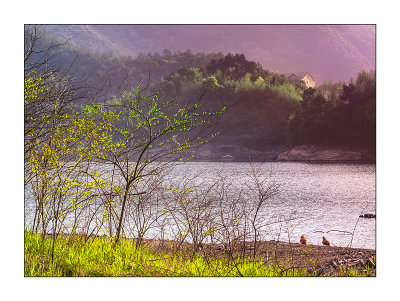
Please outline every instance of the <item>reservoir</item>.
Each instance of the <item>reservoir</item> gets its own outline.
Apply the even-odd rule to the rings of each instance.
[[[358,218],[361,214],[370,213],[375,214],[376,207],[375,196],[375,164],[319,163],[287,162],[269,162],[265,163],[254,163],[259,171],[259,176],[265,178],[266,182],[276,186],[279,192],[267,200],[262,217],[272,222],[279,222],[269,226],[264,239],[273,240],[298,242],[302,233],[306,236],[309,244],[322,245],[322,236],[326,236],[331,241],[332,245],[346,247],[351,243],[352,247],[375,249],[375,219]],[[204,162],[202,163],[188,163],[176,168],[176,174],[188,174],[199,175],[197,180],[213,179],[219,175],[223,175],[227,182],[231,182],[238,191],[252,181],[249,175],[249,163],[243,162]]]
[[[269,240],[299,242],[300,236],[304,234],[309,244],[322,245],[322,236],[326,236],[333,246],[375,249],[376,223],[375,218],[358,218],[362,214],[376,214],[375,170],[375,164],[321,163],[287,162],[267,162],[253,164],[257,172],[258,179],[277,190],[275,194],[267,198],[259,213],[258,220],[263,229],[258,239]],[[257,197],[256,185],[252,176],[250,164],[245,162],[190,162],[183,164],[179,164],[172,168],[164,179],[163,186],[182,185],[187,179],[191,179],[190,183],[204,189],[216,183],[215,192],[209,193],[208,197],[212,198],[219,193],[220,187],[225,187],[229,198],[241,197],[246,202],[250,202]],[[28,228],[33,219],[34,200],[28,188],[25,192],[25,222]],[[151,230],[146,235],[154,238],[158,236],[157,231]],[[125,222],[130,223],[129,218]]]

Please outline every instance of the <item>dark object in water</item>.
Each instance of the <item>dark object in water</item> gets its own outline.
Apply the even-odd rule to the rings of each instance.
[[[374,214],[363,214],[365,215],[361,215],[358,217],[363,218],[376,218],[376,215]]]

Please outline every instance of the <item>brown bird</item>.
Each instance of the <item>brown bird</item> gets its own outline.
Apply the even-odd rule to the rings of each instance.
[[[330,246],[330,242],[324,237],[326,236],[323,236],[323,240],[322,241],[323,245]]]
[[[303,235],[305,234],[303,234],[300,239],[300,243],[304,245],[308,244],[307,243],[307,240],[305,236]]]

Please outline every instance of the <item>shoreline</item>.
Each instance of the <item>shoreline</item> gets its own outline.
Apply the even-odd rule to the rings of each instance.
[[[241,242],[237,242],[229,244],[219,243],[203,243],[196,246],[192,243],[157,239],[142,238],[142,246],[146,247],[153,251],[157,252],[161,251],[165,252],[169,252],[181,249],[187,252],[195,250],[209,255],[218,256],[222,254],[230,253],[235,256],[239,255],[244,257],[251,256],[268,258],[269,260],[273,259],[278,262],[287,262],[288,259],[295,263],[300,263],[306,258],[314,258],[314,262],[320,264],[328,264],[335,260],[342,260],[343,262],[361,264],[364,266],[369,259],[376,256],[376,249],[316,245],[311,244],[303,245],[297,242],[288,242],[271,240],[269,241],[257,241],[255,251],[254,242],[250,241],[245,243]],[[107,236],[85,235],[75,234],[78,236],[88,239],[111,238]],[[136,238],[124,238],[122,239],[134,244],[139,240]],[[73,235],[67,234],[59,234],[63,236],[71,237]],[[46,237],[51,237],[51,234],[47,234]],[[354,266],[354,264],[348,264],[348,266]]]
[[[254,162],[290,162],[335,163],[366,164],[376,164],[376,156],[373,150],[363,148],[343,147],[335,147],[320,145],[307,145],[285,146],[273,146],[262,151],[258,151],[253,149],[230,145],[213,145],[200,148],[198,152],[198,161],[221,162],[247,162],[250,160]]]
[[[251,162],[258,163],[298,163],[321,164],[366,164],[364,165],[376,164],[376,160],[284,160],[286,161],[280,160],[271,160],[253,159],[252,157]],[[226,160],[218,158],[212,159],[199,159],[193,160],[190,162],[208,163],[206,162],[215,163],[248,163],[250,158],[239,157],[232,160]]]
[[[376,270],[376,249],[372,249],[315,245],[304,245],[294,242],[272,241],[258,241],[255,250],[253,242],[239,243],[230,246],[226,244],[201,244],[199,250],[202,253],[213,256],[229,255],[233,257],[238,256],[250,257],[254,255],[257,258],[262,258],[267,261],[272,261],[280,265],[299,268],[304,268],[317,271],[319,275],[329,275],[332,273],[337,273],[348,268],[352,268],[357,269],[360,273],[369,269]],[[155,251],[162,249],[171,242],[154,239],[146,239],[143,245]],[[184,243],[188,251],[193,250],[194,245],[190,243]]]
[[[275,276],[283,275],[303,276],[376,276],[376,250],[372,249],[311,245],[305,245],[293,242],[268,241],[248,242],[239,241],[227,243],[211,243],[197,244],[157,239],[147,239],[121,238],[116,248],[112,247],[115,239],[105,236],[60,233],[55,240],[56,245],[61,246],[56,250],[67,249],[65,255],[61,252],[54,258],[58,263],[54,266],[50,257],[50,248],[45,256],[32,252],[32,250],[41,250],[40,244],[40,233],[36,234],[29,232],[25,232],[25,237],[37,237],[37,239],[25,241],[25,255],[26,275],[37,275],[39,265],[42,271],[46,272],[58,266],[65,260],[64,256],[74,256],[68,260],[80,260],[81,264],[85,261],[86,268],[81,271],[82,265],[71,267],[67,261],[67,272],[77,276],[99,275],[108,276],[146,276],[153,275],[151,271],[146,269],[151,267],[152,263],[159,262],[168,266],[169,262],[164,260],[169,258],[186,265],[202,262],[205,269],[212,261],[218,267],[224,267],[231,271],[235,266],[255,268],[254,273],[260,268],[269,270]],[[77,259],[77,254],[81,254],[83,247],[86,255],[89,250],[96,253],[98,258],[110,258],[104,262],[100,260],[96,265],[96,269],[101,272],[93,274],[92,257]],[[111,258],[121,251],[130,258],[127,262],[117,268],[121,264],[121,259],[115,261]],[[147,254],[148,262],[135,259],[135,253]],[[46,234],[45,238],[47,247],[51,246],[52,234]],[[117,267],[115,273],[107,270],[110,266]],[[168,276],[159,270],[155,274],[159,276]],[[29,245],[33,243],[38,245],[32,249]],[[212,276],[221,276],[221,274],[214,274],[211,269]]]

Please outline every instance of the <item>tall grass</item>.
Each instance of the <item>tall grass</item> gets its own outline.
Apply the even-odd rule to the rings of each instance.
[[[46,276],[44,277],[65,276],[69,277],[88,276],[106,277],[113,276],[137,276],[144,277],[148,276],[189,277],[212,277],[216,276],[229,277],[242,275],[247,277],[284,276],[313,276],[317,274],[303,269],[294,268],[283,270],[271,261],[243,259],[232,261],[223,256],[219,258],[208,256],[200,252],[195,253],[182,251],[174,253],[170,252],[157,252],[145,247],[137,247],[131,240],[123,239],[113,248],[113,239],[106,237],[91,238],[85,242],[85,238],[80,236],[71,236],[61,235],[55,240],[54,257],[53,262],[51,259],[52,237],[43,238],[41,234],[26,230],[24,234],[25,242],[25,256],[24,275],[30,277]],[[362,276],[353,271],[346,276]]]
[[[175,254],[166,252],[162,253],[153,252],[144,247],[137,247],[129,240],[123,240],[113,249],[113,239],[106,237],[98,237],[85,243],[83,237],[60,236],[55,240],[54,262],[51,261],[51,255],[52,239],[48,237],[44,238],[38,233],[25,231],[25,276],[146,276],[192,276],[196,277],[209,276],[238,276],[238,272],[228,260],[205,257],[200,254],[196,254],[181,252]],[[239,268],[245,276],[275,276],[273,269],[261,261],[254,262],[243,260]]]

